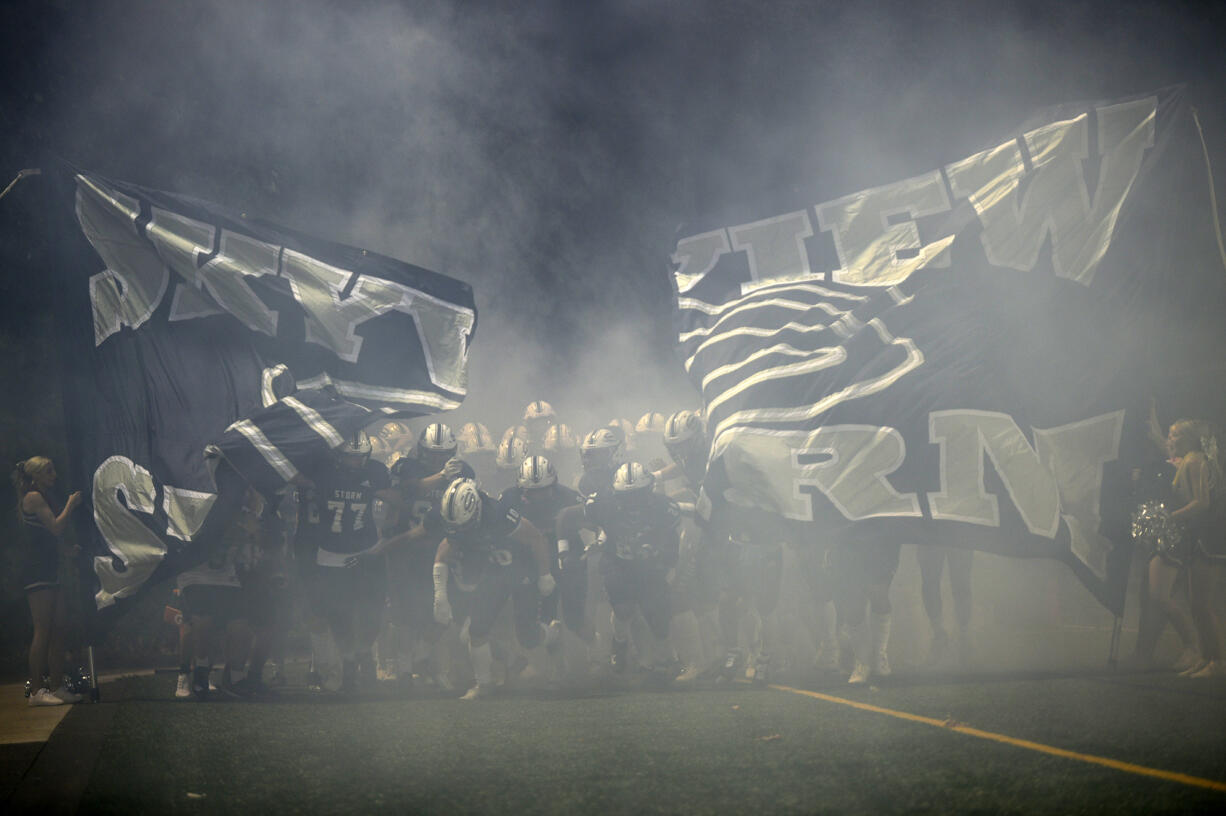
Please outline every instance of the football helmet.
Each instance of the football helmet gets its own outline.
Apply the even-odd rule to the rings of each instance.
[[[640,511],[645,507],[654,487],[655,479],[651,471],[639,462],[631,461],[619,466],[614,474],[613,485],[614,498],[618,506],[623,512],[632,513]]]
[[[500,442],[496,456],[495,463],[498,468],[506,470],[518,469],[528,454],[527,445],[524,440],[516,436],[507,436]]]
[[[470,479],[460,479],[453,482],[444,492],[439,509],[444,525],[448,532],[458,532],[474,528],[480,523],[482,507],[482,499],[475,481]]]
[[[340,445],[333,449],[337,462],[343,466],[355,469],[363,467],[371,456],[373,446],[370,438],[364,430],[359,430]]]
[[[568,425],[562,424],[555,424],[550,427],[546,433],[543,443],[543,448],[548,451],[557,452],[568,450],[573,450],[577,445],[572,431]]]
[[[672,457],[679,463],[684,465],[695,457],[704,454],[706,446],[705,431],[701,420],[696,413],[686,410],[682,410],[671,415],[665,423],[663,434],[663,442]]]
[[[623,448],[628,449],[633,448],[633,442],[634,426],[629,420],[617,418],[613,418],[607,426],[619,439]]]
[[[445,460],[455,456],[458,448],[458,442],[448,425],[441,423],[430,423],[420,434],[418,440],[418,448],[421,453]]]
[[[621,443],[616,434],[608,427],[596,429],[588,434],[583,440],[580,446],[580,457],[584,471],[611,471],[619,460],[621,449]]]
[[[551,424],[556,422],[556,414],[553,408],[549,403],[542,400],[538,400],[529,404],[526,408],[523,417],[524,423],[531,423],[535,421]]]
[[[401,422],[395,421],[388,421],[381,425],[377,432],[379,438],[393,443],[411,435],[409,428]]]
[[[458,450],[461,455],[469,454],[480,451],[487,451],[492,452],[496,450],[496,446],[487,426],[478,422],[469,422],[461,427],[457,435]]]
[[[537,455],[525,458],[520,466],[517,481],[519,487],[526,490],[546,488],[555,484],[558,479],[553,465],[545,457]]]
[[[651,411],[645,414],[639,419],[634,428],[635,434],[663,434],[666,421],[666,417],[660,412]]]

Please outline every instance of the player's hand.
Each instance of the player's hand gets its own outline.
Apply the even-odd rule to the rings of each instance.
[[[67,498],[66,505],[67,509],[71,510],[80,505],[83,500],[83,494],[79,491],[75,491]]]
[[[446,462],[442,471],[444,478],[450,481],[460,477],[463,471],[463,462],[460,458],[453,457]]]
[[[539,593],[542,597],[546,597],[553,593],[556,587],[556,582],[551,573],[546,572],[538,577],[538,589]]]
[[[434,618],[436,622],[442,625],[448,625],[453,619],[451,607],[448,600],[444,597],[440,597],[436,596],[434,600],[433,611]]]

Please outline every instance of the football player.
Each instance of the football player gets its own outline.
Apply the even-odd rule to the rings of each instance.
[[[577,570],[571,569],[564,574],[562,568],[562,555],[569,556],[569,546],[565,552],[558,550],[557,521],[561,512],[567,508],[582,508],[582,498],[577,492],[560,484],[552,463],[543,456],[530,456],[522,463],[517,486],[504,492],[499,500],[518,511],[547,537],[550,556],[550,569],[559,587],[541,602],[541,622],[548,624],[559,618],[559,604],[568,629],[577,633],[582,631],[585,616],[586,582],[578,579]]]
[[[557,416],[551,404],[540,399],[530,403],[525,409],[521,424],[508,428],[504,433],[501,442],[506,444],[510,439],[517,438],[524,442],[528,454],[543,454],[548,431],[557,424]]]
[[[644,414],[634,425],[635,455],[639,460],[648,463],[651,468],[656,471],[655,463],[663,461],[666,451],[663,445],[663,435],[667,417],[659,412],[652,411]]]
[[[459,443],[445,423],[432,423],[422,430],[412,455],[398,461],[391,474],[401,511],[389,525],[378,547],[387,554],[389,578],[389,606],[391,625],[388,635],[390,659],[385,661],[385,671],[406,685],[412,680],[414,666],[413,654],[419,649],[427,652],[436,649],[443,631],[434,622],[432,611],[432,587],[429,576],[441,536],[440,524],[427,524],[428,517],[437,515],[442,496],[452,481],[462,478],[473,479],[477,476],[472,467],[457,457]],[[427,675],[443,689],[450,689],[450,679],[441,664]]]
[[[517,480],[520,466],[529,454],[528,446],[521,438],[514,436],[504,437],[499,444],[495,459],[495,475],[485,483],[487,489],[494,494],[499,494],[504,490],[514,486]]]
[[[491,484],[495,475],[495,460],[498,448],[487,427],[479,422],[469,422],[462,425],[456,435],[458,446],[457,455],[472,466],[479,484]]]
[[[377,500],[395,506],[399,496],[392,490],[387,468],[370,457],[372,447],[369,437],[362,431],[333,450],[332,455],[309,477],[311,485],[300,498],[298,532],[315,545],[317,601],[342,658],[342,691],[356,691],[357,660],[368,656],[379,630],[386,585],[386,561],[374,551],[379,538],[375,515]]]
[[[472,479],[459,479],[446,489],[438,509],[444,535],[436,553],[433,569],[435,620],[444,626],[453,620],[449,584],[453,568],[463,581],[477,584],[470,603],[467,639],[476,683],[461,699],[474,700],[488,696],[493,690],[492,667],[493,655],[488,637],[499,613],[509,599],[512,604],[516,635],[521,647],[529,651],[556,641],[560,628],[556,623],[545,627],[538,620],[539,598],[550,595],[557,585],[550,571],[550,558],[545,536],[518,512],[480,490]]]
[[[649,643],[639,644],[639,657],[651,671],[670,657],[664,648],[672,617],[671,581],[675,576],[679,550],[680,518],[676,503],[654,492],[654,479],[650,471],[636,461],[620,465],[615,473],[610,498],[595,497],[585,504],[588,521],[599,528],[598,542],[601,550],[600,571],[612,612],[613,635],[611,665],[615,673],[624,673],[627,669],[631,622],[636,610],[641,613],[650,630]]]
[[[690,683],[718,664],[731,673],[739,657],[735,650],[735,602],[730,583],[735,564],[729,538],[711,519],[711,505],[703,491],[708,455],[708,445],[701,418],[693,412],[683,410],[673,414],[664,423],[662,442],[672,461],[653,473],[658,485],[667,484],[666,494],[677,502],[681,510],[682,524],[679,576],[676,583],[678,612],[678,644],[685,667],[677,679],[682,684]]]
[[[566,627],[591,645],[595,636],[588,613],[589,573],[588,542],[583,539],[586,530],[594,543],[594,527],[587,524],[583,506],[562,508],[556,519],[556,534],[565,603],[564,612]],[[615,433],[609,428],[598,428],[585,436],[580,446],[580,456],[582,471],[577,483],[578,493],[583,500],[611,495],[614,472],[620,463],[621,445]],[[594,560],[599,560],[599,554],[594,554]]]
[[[546,432],[541,451],[532,451],[549,459],[563,484],[570,484],[575,477],[580,463],[578,455],[579,446],[570,427],[562,422],[551,426]]]

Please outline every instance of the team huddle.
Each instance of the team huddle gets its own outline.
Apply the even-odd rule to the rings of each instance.
[[[888,591],[898,561],[899,545],[822,550],[798,539],[799,527],[767,514],[712,506],[703,490],[709,446],[700,412],[648,413],[635,425],[619,420],[577,437],[546,402],[536,401],[497,444],[481,423],[427,425],[415,439],[402,422],[386,421],[336,447],[324,463],[295,480],[279,507],[268,507],[254,491],[210,561],[178,577],[184,615],[197,665],[193,673],[184,654],[179,696],[208,696],[210,667],[221,640],[218,626],[242,613],[253,634],[245,651],[246,679],[231,682],[229,665],[222,685],[241,693],[259,693],[265,664],[276,658],[295,609],[312,636],[311,688],[352,693],[381,679],[452,689],[455,677],[473,677],[463,700],[487,697],[502,683],[538,683],[554,687],[633,675],[658,688],[742,679],[763,683],[769,679],[785,547],[798,555],[814,597],[837,608],[841,645],[814,638],[831,666],[838,656],[852,683],[888,673]],[[875,616],[869,637],[854,636],[870,604]]]

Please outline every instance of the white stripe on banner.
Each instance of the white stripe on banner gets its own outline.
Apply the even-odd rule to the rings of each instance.
[[[328,442],[330,447],[336,448],[345,442],[341,434],[316,411],[292,396],[287,396],[280,401],[292,408],[311,428]]]
[[[823,302],[815,303],[789,300],[781,298],[773,298],[766,300],[742,304],[732,309],[718,319],[715,323],[708,327],[696,329],[679,335],[679,342],[684,343],[696,337],[706,337],[716,330],[722,323],[739,313],[774,307],[795,311],[807,311],[811,309],[819,309],[831,314],[842,313],[829,304]]]
[[[786,343],[778,343],[774,345],[755,352],[739,362],[721,366],[710,371],[702,379],[702,391],[706,391],[708,386],[714,381],[735,373],[756,360],[771,354],[784,354],[790,357],[811,357],[816,354],[831,354],[834,349],[833,345],[817,349],[799,349]]]
[[[705,404],[708,415],[724,402],[763,382],[806,374],[810,374],[846,362],[847,352],[841,345],[818,350],[812,353],[822,356],[800,363],[795,363],[764,369],[739,381],[733,387],[709,399],[704,391]]]
[[[923,354],[910,338],[894,338],[879,319],[868,320],[866,326],[873,329],[884,343],[901,347],[906,351],[906,359],[898,366],[877,378],[855,383],[820,400],[816,404],[796,408],[747,410],[735,412],[717,425],[712,437],[712,450],[710,458],[713,460],[723,453],[727,443],[723,441],[726,434],[737,426],[761,422],[781,422],[810,420],[833,408],[837,404],[871,395],[886,389],[906,374],[921,366],[925,360]]]
[[[275,471],[287,481],[292,480],[298,473],[297,469],[265,435],[256,425],[249,420],[244,419],[234,423],[226,430],[234,430],[241,434],[248,440]]]
[[[760,327],[743,327],[729,330],[709,338],[696,346],[693,353],[685,362],[685,367],[688,372],[699,354],[717,344],[726,340],[744,336],[765,338],[774,337],[786,331],[792,331],[800,333],[815,333],[824,331],[828,329],[828,325],[819,323],[800,323],[792,321],[777,327],[768,328]],[[834,310],[831,316],[841,316],[847,313]]]
[[[267,408],[277,401],[277,396],[274,389],[274,385],[277,378],[289,372],[288,367],[283,364],[278,365],[264,369],[262,375],[261,394],[263,407]]]
[[[798,293],[807,292],[826,297],[858,302],[867,302],[867,296],[832,290],[812,284],[790,284],[786,285],[755,289],[744,294],[740,297],[731,299],[721,304],[714,304],[692,298],[677,298],[678,308],[700,311],[713,316],[720,315],[740,305],[751,302],[751,298],[760,297],[765,294],[778,295],[794,292]]]
[[[440,411],[457,409],[462,404],[458,401],[446,398],[431,392],[409,389],[399,389],[369,385],[363,383],[335,380],[325,373],[299,383],[299,388],[313,388],[332,387],[343,397],[395,403],[407,407],[429,408]]]

